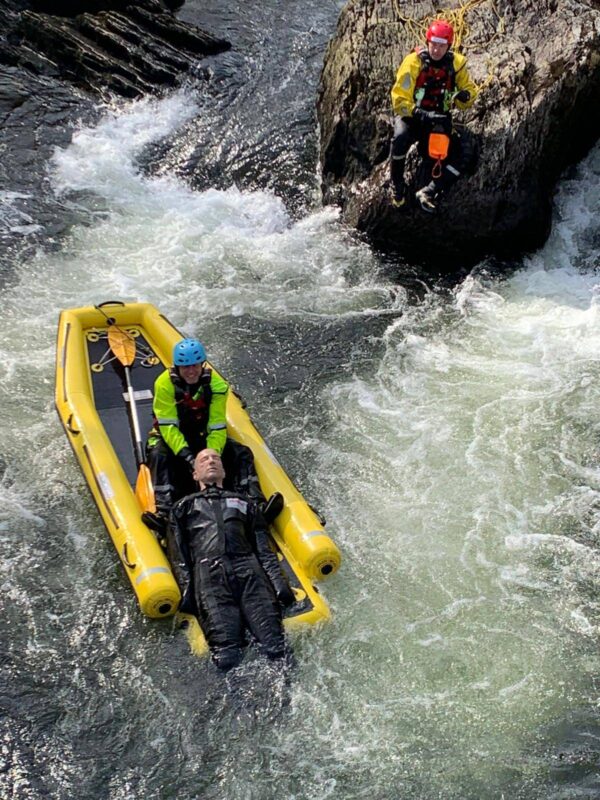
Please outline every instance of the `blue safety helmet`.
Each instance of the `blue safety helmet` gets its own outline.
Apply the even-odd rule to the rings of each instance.
[[[173,354],[173,361],[175,366],[189,366],[203,363],[206,359],[206,353],[203,345],[197,339],[186,338],[177,343],[174,347]]]

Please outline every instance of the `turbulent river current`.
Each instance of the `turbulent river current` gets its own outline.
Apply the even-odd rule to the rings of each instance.
[[[1,540],[2,716],[0,720],[0,797],[15,800],[309,800],[565,800],[600,797],[599,633],[600,617],[600,282],[598,275],[600,148],[562,178],[556,197],[553,228],[547,245],[502,279],[480,267],[453,289],[408,286],[398,265],[385,264],[339,222],[335,211],[318,205],[314,100],[325,44],[335,25],[341,2],[187,3],[181,15],[234,42],[234,49],[210,63],[210,80],[162,99],[107,106],[93,126],[79,126],[70,145],[57,151],[48,171],[55,191],[84,217],[59,248],[14,265],[14,275],[2,291],[0,389],[2,420],[0,536]],[[271,448],[324,517],[345,558],[340,572],[321,586],[334,612],[331,623],[291,637],[297,661],[285,705],[256,660],[247,662],[248,705],[238,708],[207,661],[196,659],[172,623],[143,619],[55,414],[53,396],[56,323],[59,309],[116,299],[152,301],[185,333],[202,337],[211,358],[242,393]]]

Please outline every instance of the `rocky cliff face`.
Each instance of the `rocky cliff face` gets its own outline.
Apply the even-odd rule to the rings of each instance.
[[[507,259],[542,245],[549,230],[553,189],[562,170],[585,153],[600,134],[600,117],[596,112],[600,98],[600,3],[596,0],[480,0],[469,5],[450,0],[445,6],[458,22],[472,77],[483,88],[473,107],[454,116],[477,136],[480,154],[476,173],[460,181],[445,197],[435,218],[415,208],[403,213],[390,206],[386,185],[391,127],[390,92],[399,62],[418,42],[440,5],[428,0],[351,0],[341,13],[337,31],[326,54],[318,102],[324,199],[342,206],[344,219],[367,235],[377,248],[400,253],[410,261],[448,272],[470,266],[489,253]]]
[[[159,0],[131,0],[125,3],[114,0],[75,0],[71,2],[44,0],[15,0],[8,2],[4,1],[0,6],[5,5],[9,29],[0,45],[0,61],[31,70],[39,74],[61,77],[90,92],[96,92],[106,89],[123,96],[133,97],[178,85],[189,71],[197,69],[200,59],[230,48],[229,43],[215,38],[197,28],[179,22],[170,9],[182,3]]]

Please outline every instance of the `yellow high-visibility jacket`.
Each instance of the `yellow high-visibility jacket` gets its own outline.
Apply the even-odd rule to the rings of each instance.
[[[210,378],[210,399],[208,408],[206,430],[196,432],[192,413],[186,408],[184,403],[177,402],[177,388],[173,381],[171,371],[167,370],[155,380],[154,391],[153,410],[156,421],[155,428],[171,450],[176,455],[185,447],[191,448],[194,455],[196,451],[193,442],[197,435],[206,435],[206,447],[212,448],[221,454],[225,445],[227,436],[226,413],[226,406],[229,384],[212,370]],[[205,390],[201,384],[191,399],[197,402]]]
[[[395,82],[391,92],[392,104],[394,115],[405,117],[412,117],[415,107],[421,104],[415,96],[419,76],[426,66],[420,54],[424,51],[420,49],[412,52],[405,57],[397,71]],[[472,105],[478,93],[477,87],[470,77],[466,66],[467,62],[466,57],[461,54],[450,51],[439,62],[430,62],[434,67],[438,64],[442,65],[450,56],[452,60],[453,77],[451,90],[451,94],[464,90],[469,91],[470,97],[467,102],[454,101],[458,109],[466,109]],[[444,98],[445,107],[439,110],[449,111],[452,103],[452,96]]]

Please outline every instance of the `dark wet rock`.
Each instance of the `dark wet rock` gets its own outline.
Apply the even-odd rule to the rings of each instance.
[[[56,15],[71,17],[84,13],[97,13],[101,11],[114,10],[122,10],[124,5],[123,0],[31,0],[27,5],[34,10]],[[162,0],[162,3],[155,0],[153,4],[156,8],[164,9],[165,7],[174,10],[182,6],[185,0]]]
[[[230,43],[207,34],[194,26],[178,21],[171,9],[178,3],[167,4],[158,0],[134,0],[124,3],[96,0],[57,3],[35,0],[10,3],[3,2],[9,6],[10,27],[0,48],[0,60],[8,64],[21,66],[43,75],[57,75],[88,91],[95,93],[107,89],[122,96],[134,97],[179,85],[189,73],[195,71],[201,59],[228,49]]]
[[[435,14],[440,4],[424,0],[409,3],[402,0],[351,0],[341,13],[336,34],[330,44],[323,69],[318,105],[324,199],[342,206],[344,219],[361,231],[380,249],[398,252],[412,262],[448,271],[472,265],[489,253],[508,259],[542,245],[550,229],[552,195],[558,178],[567,165],[581,158],[600,135],[600,118],[596,112],[600,98],[600,3],[595,0],[483,0],[466,15],[469,28],[464,50],[469,59],[470,72],[479,85],[492,78],[470,110],[454,116],[476,135],[480,149],[479,167],[474,175],[459,182],[446,196],[435,218],[415,208],[404,214],[392,208],[387,197],[388,159],[391,125],[390,92],[400,60],[418,43],[409,18],[421,22]],[[443,8],[458,9],[459,2],[448,2]]]
[[[38,246],[52,247],[75,219],[76,211],[51,191],[48,173],[48,164],[56,147],[67,145],[71,138],[72,126],[79,115],[93,112],[91,100],[82,96],[71,87],[63,85],[52,77],[31,74],[18,67],[0,64],[0,274],[6,279],[6,268],[30,256]]]

